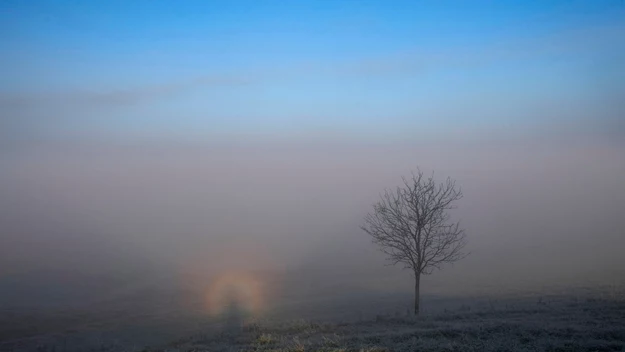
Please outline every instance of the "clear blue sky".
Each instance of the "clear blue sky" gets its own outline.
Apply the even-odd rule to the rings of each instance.
[[[0,109],[6,134],[42,135],[96,133],[130,137],[157,135],[202,138],[249,134],[283,138],[305,134],[344,135],[359,138],[404,138],[418,132],[443,133],[448,129],[508,129],[539,126],[546,120],[610,123],[619,118],[625,83],[625,1],[249,1],[3,1],[0,5]]]

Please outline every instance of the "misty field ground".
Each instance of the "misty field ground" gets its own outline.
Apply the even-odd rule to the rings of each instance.
[[[457,312],[417,318],[405,317],[380,316],[376,320],[347,323],[310,323],[303,321],[272,326],[254,324],[237,329],[230,329],[215,333],[202,334],[177,341],[168,346],[145,350],[162,352],[221,351],[427,351],[625,351],[625,302],[587,301],[551,307],[545,304],[532,308],[482,311],[478,312]]]
[[[213,351],[376,351],[625,351],[625,301],[623,297],[537,296],[523,299],[494,299],[445,301],[446,308],[418,317],[409,317],[407,311],[385,308],[387,313],[342,320],[338,315],[333,318],[301,319],[266,318],[248,321],[227,319],[207,321],[194,320],[194,329],[182,330],[180,322],[173,319],[158,327],[138,329],[131,324],[119,325],[114,339],[98,333],[98,326],[92,326],[90,331],[67,331],[43,337],[34,335],[28,338],[8,339],[0,343],[0,351],[103,351],[186,352]],[[134,338],[141,334],[146,335],[145,343],[129,343],[119,336],[122,332]],[[344,300],[339,306],[349,307]],[[376,312],[374,301],[370,310]]]

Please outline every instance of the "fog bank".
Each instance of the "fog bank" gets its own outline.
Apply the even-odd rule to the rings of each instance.
[[[214,288],[215,280],[241,273],[253,278],[264,305],[277,304],[282,300],[351,292],[411,292],[411,274],[396,267],[384,267],[384,258],[358,226],[382,190],[400,183],[400,177],[419,167],[441,179],[447,176],[455,178],[465,194],[453,216],[461,220],[468,234],[470,257],[423,280],[424,293],[454,294],[538,288],[559,283],[579,285],[621,284],[625,273],[621,250],[625,245],[620,218],[625,207],[623,180],[625,173],[625,148],[619,144],[602,141],[570,142],[543,141],[538,143],[475,142],[367,145],[363,144],[219,145],[204,143],[183,145],[151,143],[133,144],[79,143],[5,151],[0,157],[0,217],[0,281],[4,305],[68,304],[121,295],[138,287],[158,287],[171,291],[186,290],[200,297]]]

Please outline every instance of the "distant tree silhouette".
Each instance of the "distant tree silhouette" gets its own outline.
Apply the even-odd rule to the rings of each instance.
[[[452,263],[465,257],[463,250],[466,245],[466,236],[464,230],[460,228],[459,222],[451,222],[448,210],[455,208],[454,202],[462,198],[461,189],[456,187],[455,181],[448,177],[444,183],[436,183],[433,176],[425,177],[420,170],[409,179],[402,178],[404,184],[393,191],[386,190],[379,201],[373,205],[373,212],[365,216],[365,225],[360,228],[368,233],[393,264],[403,264],[405,269],[413,269],[415,280],[414,314],[419,315],[420,287],[421,274],[428,275],[446,263]]]

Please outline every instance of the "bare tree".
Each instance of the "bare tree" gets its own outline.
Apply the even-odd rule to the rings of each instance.
[[[403,186],[397,187],[395,192],[387,190],[373,207],[373,212],[366,215],[365,224],[361,228],[373,238],[373,243],[379,245],[382,252],[388,255],[388,259],[393,265],[403,264],[404,268],[413,270],[415,278],[415,291],[414,314],[419,315],[420,275],[428,275],[446,263],[452,263],[468,255],[462,251],[466,245],[466,236],[464,230],[459,227],[459,222],[451,222],[448,210],[455,208],[454,202],[462,198],[461,189],[456,187],[455,181],[448,177],[444,183],[436,183],[432,175],[426,178],[419,169],[416,174],[412,173],[412,179],[402,178]]]

